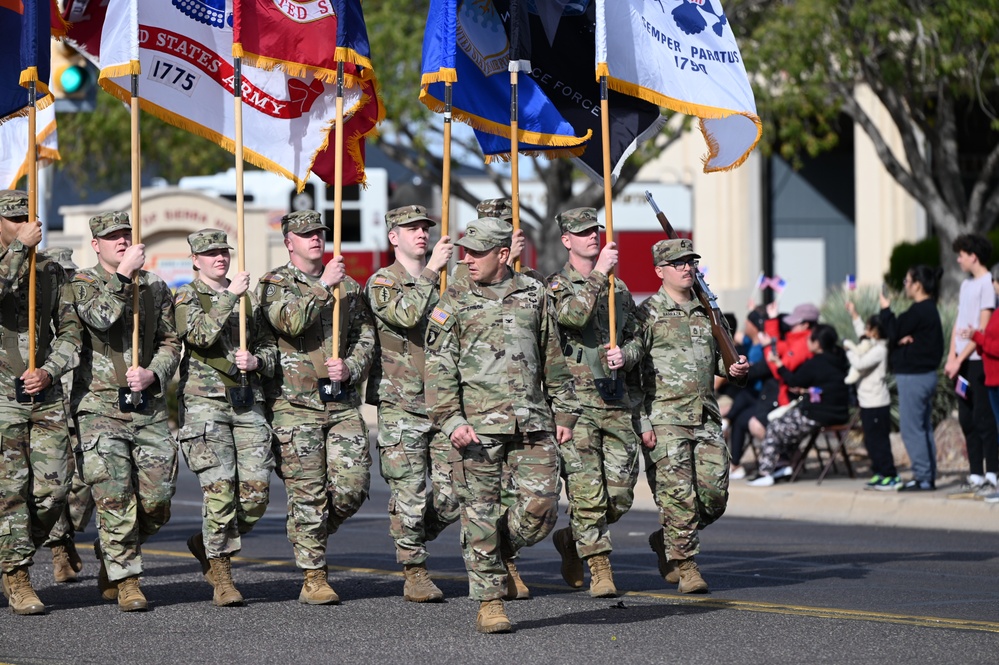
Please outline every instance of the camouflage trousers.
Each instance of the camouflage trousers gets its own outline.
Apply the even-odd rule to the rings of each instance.
[[[452,465],[452,477],[461,506],[461,541],[464,559],[469,578],[470,598],[480,601],[499,599],[506,593],[507,574],[503,559],[512,557],[523,547],[532,545],[546,538],[556,524],[560,484],[557,445],[550,432],[533,432],[528,434],[491,436],[478,434],[481,443],[469,445],[461,450],[453,450],[449,455]],[[513,504],[505,510],[501,503],[504,461],[509,466],[516,495]]]
[[[277,472],[284,482],[288,498],[287,533],[295,553],[296,565],[303,569],[315,569],[326,566],[327,538],[361,507],[369,492],[371,459],[367,429],[358,409],[354,408],[338,411],[320,411],[291,407],[274,410],[272,423],[276,440]]]
[[[573,439],[568,445],[558,448],[562,457],[573,537],[579,556],[584,559],[595,555],[611,553],[612,547],[609,525],[618,521],[632,506],[639,469],[639,443],[629,411],[621,409],[586,409],[573,428]]]
[[[175,491],[178,467],[177,444],[168,427],[165,410],[152,416],[133,414],[131,421],[90,413],[80,413],[77,417],[77,430],[80,434],[77,452],[77,463],[84,481],[91,486],[96,509],[97,531],[109,579],[113,581],[140,574],[142,570],[141,545],[164,526],[170,519],[170,503]]]
[[[68,433],[62,400],[38,404],[21,404],[12,401],[0,403],[0,566],[5,573],[23,565],[30,565],[36,548],[42,544],[62,511],[68,489],[67,449]]]
[[[660,513],[660,522],[663,526],[667,557],[671,560],[681,560],[693,557],[699,550],[698,530],[706,527],[722,516],[727,506],[729,478],[729,453],[722,437],[720,424],[707,418],[703,425],[695,427],[667,426],[654,426],[657,442],[652,452],[645,449],[647,478]]]
[[[181,429],[178,436],[181,451],[189,468],[196,474],[203,492],[202,527],[205,548],[209,558],[234,555],[241,550],[241,535],[248,533],[264,514],[268,505],[270,476],[275,464],[271,444],[271,431],[263,412],[263,404],[242,408],[233,407],[223,398],[184,395],[181,400]]]
[[[433,430],[429,419],[383,402],[378,408],[378,446],[381,474],[388,484],[391,492],[388,508],[390,519],[389,532],[395,543],[397,562],[404,564],[420,564],[427,559],[426,543],[436,538],[448,525],[457,521],[461,515],[458,500],[452,486],[450,468],[446,459],[451,448],[450,442],[441,432]],[[428,472],[430,477],[430,488],[426,487]]]
[[[64,507],[44,544],[50,547],[61,543],[68,539],[74,539],[76,533],[85,531],[93,515],[95,506],[91,489],[83,480],[77,469],[76,458],[72,452],[75,445],[75,427],[70,430],[67,459],[68,474],[71,480],[69,490]]]

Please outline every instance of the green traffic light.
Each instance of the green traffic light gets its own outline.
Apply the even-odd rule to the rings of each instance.
[[[87,78],[87,71],[82,67],[73,65],[68,67],[60,74],[59,81],[62,88],[65,94],[73,94],[79,92],[85,85]]]

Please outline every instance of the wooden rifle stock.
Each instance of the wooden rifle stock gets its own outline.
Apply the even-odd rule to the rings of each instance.
[[[694,276],[693,293],[707,311],[713,335],[723,359],[726,370],[739,362],[739,355],[730,331],[726,327],[722,313],[717,303],[717,299],[708,286],[699,270],[694,269]],[[656,215],[657,219],[669,239],[678,239],[678,235],[663,212],[658,208],[650,192],[646,191],[646,198]]]

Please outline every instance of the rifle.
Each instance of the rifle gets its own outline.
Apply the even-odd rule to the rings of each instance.
[[[722,313],[717,303],[717,298],[710,289],[698,269],[693,269],[694,275],[693,293],[707,311],[714,339],[718,345],[726,370],[739,362],[739,355],[730,332],[725,324]],[[645,195],[657,218],[669,239],[678,239],[678,235],[663,212],[657,206],[651,193],[647,189]]]

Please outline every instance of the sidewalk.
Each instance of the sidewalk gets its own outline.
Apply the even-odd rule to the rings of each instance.
[[[805,477],[792,484],[781,483],[769,488],[751,488],[745,480],[732,480],[730,486],[730,498],[726,516],[797,520],[833,524],[854,524],[999,533],[999,504],[988,504],[981,500],[949,498],[948,493],[955,490],[962,480],[958,475],[939,479],[936,492],[905,493],[864,490],[865,478],[850,479],[845,476],[827,476],[820,485],[814,478]],[[643,476],[637,486],[634,510],[657,510],[648,485]]]

